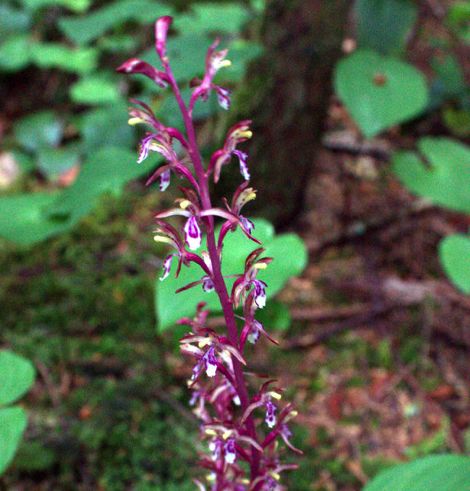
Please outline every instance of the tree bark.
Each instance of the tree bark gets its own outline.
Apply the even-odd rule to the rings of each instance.
[[[250,169],[253,186],[262,190],[254,205],[254,214],[268,218],[279,227],[289,226],[304,206],[306,186],[320,141],[332,89],[331,77],[334,66],[339,56],[351,1],[346,0],[269,0],[262,28],[262,41],[265,47],[265,54],[250,67],[247,83],[235,105],[240,108],[236,119],[245,118],[253,119],[254,138],[250,145]],[[224,178],[223,190],[233,188],[234,180],[239,181],[239,176],[229,172]]]

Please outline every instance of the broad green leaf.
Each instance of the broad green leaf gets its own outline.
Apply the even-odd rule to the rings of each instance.
[[[74,226],[87,214],[93,209],[101,195],[106,192],[119,193],[127,182],[149,172],[155,164],[151,157],[142,165],[135,164],[135,154],[125,149],[113,147],[104,147],[88,157],[74,185],[61,192],[53,194],[37,193],[0,197],[0,236],[22,245],[31,245],[68,230]],[[16,220],[10,220],[13,215]]]
[[[131,180],[148,173],[154,164],[150,156],[143,164],[136,164],[136,157],[134,152],[118,147],[103,147],[88,157],[73,185],[61,193],[47,211],[50,218],[66,217],[74,224],[93,209],[99,197],[106,192],[117,194],[121,192],[124,185]]]
[[[44,7],[55,6],[59,5],[65,7],[74,12],[81,13],[86,11],[90,6],[93,0],[20,0],[24,5],[31,10],[37,10]]]
[[[339,62],[336,68],[335,79],[335,88],[338,95],[364,134],[368,138],[375,136],[386,129],[409,120],[419,115],[426,107],[428,99],[428,94],[426,82],[422,74],[411,65],[390,57],[383,57],[372,51],[359,50]]]
[[[98,104],[109,104],[118,102],[121,98],[116,83],[110,78],[103,75],[93,75],[81,79],[71,87],[70,94],[72,100],[77,103],[93,105]]]
[[[282,289],[289,278],[300,274],[306,265],[307,257],[305,246],[300,238],[293,234],[275,235],[273,226],[263,219],[256,219],[255,235],[262,243],[266,250],[265,255],[275,258],[266,270],[259,272],[259,278],[268,284],[267,293],[270,298]],[[157,280],[156,293],[156,312],[159,326],[161,330],[167,329],[182,317],[193,315],[199,302],[205,301],[213,312],[221,311],[216,292],[204,293],[200,286],[175,295],[175,290],[191,282],[199,280],[202,275],[199,267],[192,265],[188,269],[184,266],[178,279],[174,279],[175,265],[173,263],[172,274],[164,282]],[[224,276],[243,273],[245,257],[258,246],[249,240],[238,230],[232,234],[229,234],[225,240],[222,267]],[[230,290],[234,279],[226,280]],[[204,243],[201,250],[205,248]]]
[[[21,146],[27,150],[34,152],[42,148],[48,148],[52,146],[57,146],[62,138],[63,132],[63,124],[52,111],[43,111],[26,116],[14,124],[14,134],[16,139]]]
[[[41,68],[58,68],[68,72],[81,74],[85,74],[95,69],[98,61],[98,50],[94,48],[83,48],[73,49],[58,43],[36,43],[31,46],[31,52],[32,60]]]
[[[79,163],[79,153],[75,144],[70,146],[58,148],[44,148],[39,150],[37,157],[37,164],[40,170],[47,176],[51,178],[57,177],[64,172]]]
[[[142,23],[150,23],[157,19],[160,15],[169,15],[169,8],[154,0],[120,0],[105,6],[82,17],[66,17],[59,20],[59,27],[65,35],[78,44],[84,44],[89,43],[95,40],[112,28],[118,26],[127,21],[136,21]]]
[[[6,39],[0,46],[0,71],[17,71],[26,67],[30,62],[31,58],[31,54],[30,50],[31,46],[31,41],[29,35],[17,34],[19,35],[14,35]]]
[[[445,238],[439,245],[439,254],[442,265],[446,273],[453,283],[465,294],[470,294],[470,237],[457,234]]]
[[[16,8],[8,4],[0,5],[0,39],[5,39],[10,33],[18,33],[27,31],[31,24],[31,17],[28,12]]]
[[[397,152],[393,157],[393,170],[405,186],[415,194],[430,199],[433,203],[459,211],[470,213],[470,151],[469,147],[447,138],[436,138],[429,137],[419,140],[418,148],[423,157],[413,151]]]
[[[266,307],[258,311],[256,316],[257,320],[263,324],[267,329],[286,330],[290,327],[292,319],[291,318],[290,312],[287,306],[280,302],[275,300],[272,300],[267,303]]]
[[[356,7],[358,43],[360,48],[368,48],[379,52],[383,54],[394,54],[400,51],[404,48],[407,37],[417,19],[417,4],[412,0],[358,0]]]
[[[133,130],[127,123],[127,103],[117,103],[110,107],[100,108],[88,111],[81,116],[78,123],[78,127],[80,132],[82,148],[86,152],[92,152],[104,146],[120,146],[130,148],[134,143],[135,139]]]
[[[176,26],[181,32],[188,33],[199,33],[203,32],[210,33],[215,31],[232,33],[240,31],[242,27],[250,18],[250,12],[242,5],[238,3],[198,3],[192,6],[189,12],[178,16]]]
[[[2,212],[0,215],[0,236],[17,244],[27,246],[40,242],[52,236],[62,232],[70,228],[70,222],[63,220],[53,220],[48,218],[46,211],[57,198],[57,194],[41,193],[33,193],[31,194],[25,194],[0,197],[0,208]],[[14,216],[14,221],[10,218]]]
[[[14,456],[18,446],[27,424],[27,418],[23,408],[18,407],[0,409],[0,475],[3,473],[12,460]]]
[[[395,466],[381,473],[366,486],[363,491],[470,491],[470,458],[462,455],[438,455],[426,457],[412,462]]]
[[[30,361],[8,350],[2,350],[0,353],[0,372],[1,376],[0,393],[0,406],[9,404],[16,401],[28,391],[34,382],[35,374],[34,368]]]

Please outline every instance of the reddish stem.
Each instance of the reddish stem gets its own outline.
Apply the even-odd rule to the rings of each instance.
[[[164,67],[168,76],[170,84],[174,93],[183,118],[188,138],[188,150],[196,173],[199,186],[202,207],[204,211],[212,208],[209,190],[208,176],[205,172],[196,138],[195,128],[190,114],[183,99],[179,88],[168,62],[163,60]],[[221,304],[227,328],[228,338],[234,346],[239,347],[238,331],[234,314],[224,279],[221,270],[221,264],[216,244],[214,228],[214,220],[212,216],[206,216],[207,246],[213,272],[213,283]],[[237,392],[240,398],[242,411],[245,411],[249,404],[249,396],[241,362],[232,356]],[[250,468],[252,482],[259,476],[260,452],[252,446]],[[258,442],[254,420],[250,414],[245,423],[249,436]]]

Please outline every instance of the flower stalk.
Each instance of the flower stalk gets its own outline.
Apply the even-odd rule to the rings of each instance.
[[[230,108],[230,91],[215,84],[214,79],[218,70],[230,64],[226,58],[227,50],[217,50],[218,40],[208,48],[204,78],[192,82],[193,91],[189,103],[185,103],[168,58],[166,43],[173,18],[166,16],[158,19],[155,25],[156,50],[164,70],[159,70],[133,57],[118,68],[118,72],[148,76],[160,87],[170,87],[178,104],[184,124],[186,136],[158,121],[150,107],[139,101],[132,101],[138,106],[130,109],[130,124],[144,123],[152,129],[141,141],[138,159],[139,163],[148,157],[152,151],[161,154],[167,162],[148,179],[148,185],[159,179],[161,192],[169,186],[172,173],[189,182],[190,188],[181,188],[184,197],[176,200],[177,207],[156,214],[157,234],[154,240],[170,244],[176,250],[164,260],[161,281],[169,276],[174,258],[178,259],[176,276],[183,265],[197,264],[202,270],[202,279],[177,290],[182,291],[201,284],[205,292],[215,290],[223,312],[227,332],[219,333],[205,325],[210,312],[200,303],[194,319],[183,319],[179,322],[192,330],[181,339],[181,351],[196,360],[188,386],[194,391],[190,403],[202,423],[201,436],[208,441],[208,454],[201,457],[200,466],[209,471],[207,478],[208,487],[195,479],[199,490],[226,491],[269,491],[285,489],[280,485],[280,472],[296,467],[279,463],[278,439],[296,452],[301,452],[290,443],[290,432],[286,424],[296,413],[289,404],[280,411],[276,404],[281,397],[281,390],[270,388],[274,380],[263,384],[258,392],[251,396],[244,371],[246,342],[255,343],[262,334],[275,343],[255,316],[256,310],[265,306],[267,284],[257,278],[257,273],[268,266],[272,259],[262,256],[265,250],[259,247],[246,258],[244,273],[237,275],[230,294],[223,274],[221,262],[224,238],[239,227],[249,240],[260,243],[253,235],[254,224],[241,214],[242,207],[257,195],[249,185],[248,154],[236,148],[252,136],[248,121],[242,121],[230,129],[223,147],[213,154],[208,165],[204,167],[191,111],[199,100],[205,101],[214,90],[222,109]],[[213,207],[210,194],[210,179],[218,183],[224,165],[229,165],[234,155],[238,159],[243,182],[236,191],[230,205],[225,201],[226,210]],[[173,216],[183,216],[186,220],[181,233],[163,219]],[[260,430],[256,414],[260,408],[265,412],[265,431]],[[242,328],[238,328],[236,310],[239,306],[243,309]],[[202,243],[203,230],[206,237],[207,251],[196,254]],[[214,218],[225,220],[217,237]],[[174,140],[179,142],[179,150],[175,151]]]

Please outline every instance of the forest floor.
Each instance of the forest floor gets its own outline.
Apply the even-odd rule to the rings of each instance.
[[[261,342],[256,350],[256,371],[269,370],[300,410],[293,436],[297,445],[305,450],[299,470],[289,478],[289,489],[300,491],[356,491],[381,468],[400,460],[442,451],[470,451],[470,396],[468,383],[470,335],[470,301],[448,285],[437,260],[437,245],[441,236],[470,225],[461,215],[443,212],[409,196],[392,177],[386,160],[387,148],[378,141],[379,151],[365,152],[324,150],[315,162],[305,214],[294,227],[307,243],[311,261],[301,278],[293,279],[279,297],[291,310],[293,321],[289,330],[277,334],[282,349],[271,349]],[[198,426],[186,407],[188,396],[183,383],[190,369],[177,352],[171,334],[157,334],[153,314],[153,285],[160,262],[151,239],[152,211],[160,206],[157,195],[135,182],[121,198],[104,198],[100,207],[72,232],[25,251],[3,243],[0,252],[0,296],[2,315],[1,342],[33,360],[38,370],[38,381],[26,400],[31,417],[26,439],[9,474],[0,481],[0,489],[11,491],[69,490],[146,491],[189,490]],[[331,118],[344,117],[333,104]]]

